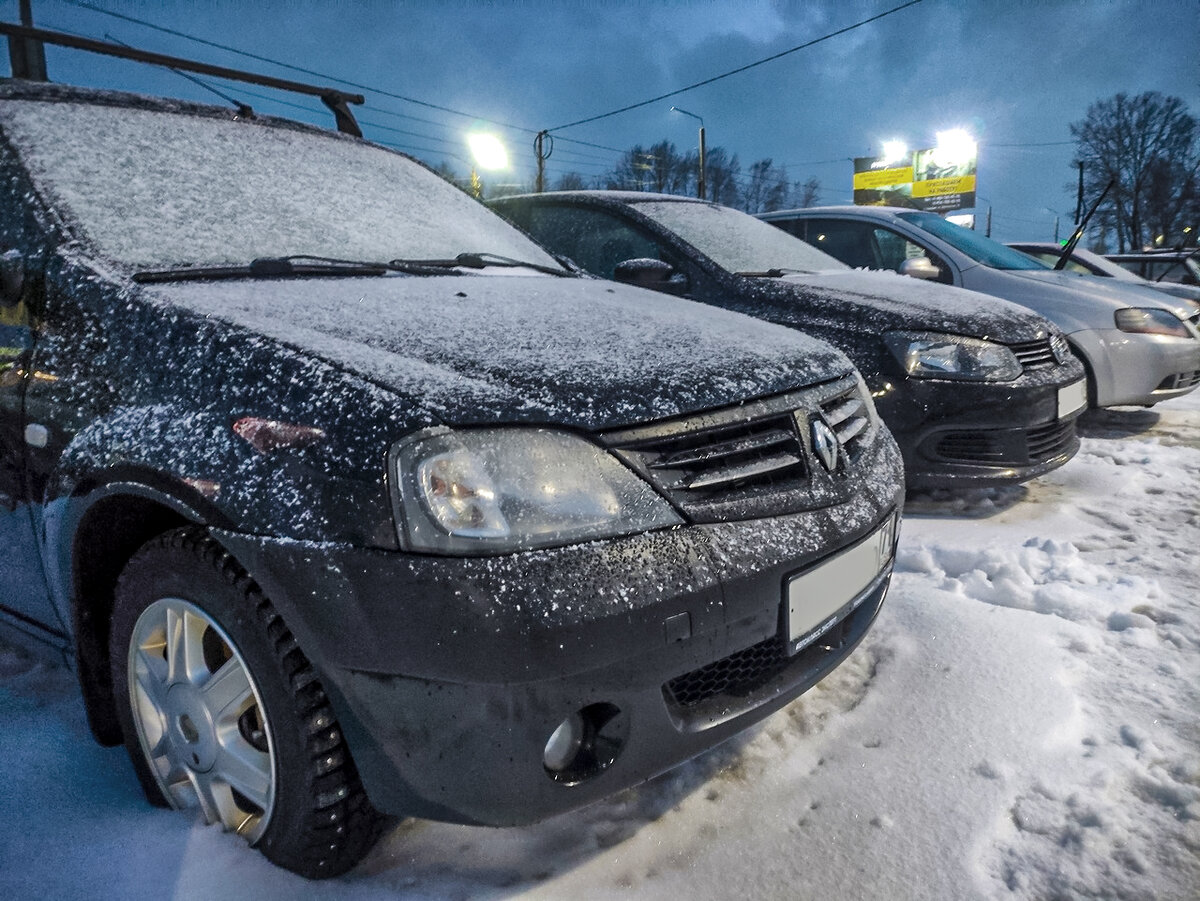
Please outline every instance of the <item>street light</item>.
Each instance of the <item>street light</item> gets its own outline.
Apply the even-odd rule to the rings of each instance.
[[[502,142],[493,134],[482,132],[472,132],[467,135],[467,142],[471,151],[473,162],[471,172],[471,188],[474,197],[480,198],[482,191],[482,185],[475,167],[488,171],[507,169],[509,165],[508,154]]]
[[[700,122],[699,133],[698,183],[697,194],[698,199],[705,199],[706,191],[705,150],[705,129],[702,117],[676,106],[672,106],[671,111],[677,112],[696,119]]]
[[[883,143],[883,161],[885,164],[903,161],[907,157],[909,152],[907,144],[903,141],[899,140],[890,140]]]

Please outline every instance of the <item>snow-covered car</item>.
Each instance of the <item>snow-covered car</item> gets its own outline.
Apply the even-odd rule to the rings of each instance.
[[[1197,302],[1197,311],[1200,312],[1200,287],[1173,281],[1152,281],[1105,257],[1082,248],[1075,247],[1062,271],[1113,278],[1118,281],[1149,288]],[[1064,248],[1053,242],[1008,242],[1008,246],[1018,250],[1052,267],[1056,264]]]
[[[759,217],[855,267],[885,270],[962,287],[1026,306],[1046,317],[1065,333],[1073,351],[1087,367],[1089,402],[1094,408],[1127,405],[1147,406],[1189,393],[1200,384],[1200,312],[1189,302],[1146,288],[1059,272],[1015,250],[929,212],[890,207],[836,206],[763,213]]]
[[[901,447],[909,487],[960,487],[1023,482],[1065,464],[1079,448],[1074,422],[1086,404],[1084,372],[1056,328],[1024,308],[939,285],[919,284],[888,274],[856,272],[831,257],[739,211],[698,200],[648,193],[579,191],[505,197],[491,204],[548,248],[598,276],[631,282],[802,330],[844,350],[862,373],[876,399],[877,409]]]
[[[752,319],[581,276],[417,161],[352,136],[219,108],[69,87],[10,82],[0,89],[0,629],[76,666],[91,729],[102,744],[125,744],[147,797],[156,804],[198,809],[282,865],[312,878],[345,872],[372,846],[387,813],[493,826],[532,822],[614,793],[708,749],[792,700],[843,661],[872,624],[889,585],[903,491],[901,457],[851,362],[826,344]]]

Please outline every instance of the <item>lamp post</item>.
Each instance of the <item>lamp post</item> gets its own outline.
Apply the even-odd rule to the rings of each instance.
[[[706,153],[705,142],[705,129],[702,117],[676,106],[672,106],[671,111],[677,112],[696,119],[700,122],[699,131],[698,178],[697,195],[698,199],[705,199],[706,191],[706,181],[705,158]]]
[[[482,193],[482,185],[475,167],[488,171],[507,169],[509,164],[507,151],[501,141],[493,134],[482,132],[468,133],[467,142],[470,148],[473,162],[470,175],[471,179],[471,192],[478,200]]]

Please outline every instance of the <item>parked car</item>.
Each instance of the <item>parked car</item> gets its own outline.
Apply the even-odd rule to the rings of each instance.
[[[698,200],[646,193],[582,191],[506,197],[491,204],[556,254],[565,256],[595,275],[650,287],[799,329],[828,341],[846,352],[867,379],[881,416],[901,445],[909,487],[973,486],[1022,482],[1064,464],[1079,449],[1074,420],[1085,405],[1084,372],[1055,328],[1028,310],[939,285],[921,285],[886,274],[853,272],[839,262],[741,212]]]
[[[1172,295],[1197,302],[1197,311],[1200,312],[1200,287],[1169,281],[1151,281],[1116,263],[1105,257],[1082,248],[1075,247],[1063,270],[1081,274],[1114,278],[1118,281],[1159,290]],[[1009,242],[1008,246],[1018,250],[1052,267],[1057,263],[1063,248],[1052,242]]]
[[[1176,284],[1200,288],[1200,261],[1197,257],[1197,248],[1186,250],[1158,250],[1108,255],[1107,259],[1132,272],[1156,284]]]
[[[282,865],[312,878],[343,872],[369,850],[387,813],[493,826],[532,822],[625,789],[709,748],[793,700],[847,657],[875,618],[889,584],[903,492],[901,457],[851,362],[826,344],[752,319],[577,275],[491,212],[410,158],[350,136],[208,106],[16,81],[0,89],[0,628],[66,657],[77,669],[91,729],[103,745],[123,742],[151,802],[199,810]]]
[[[1190,303],[1144,288],[1053,271],[1040,262],[933,213],[898,208],[841,206],[762,213],[762,218],[855,267],[887,270],[967,288],[1023,305],[1039,313],[1061,328],[1075,353],[1087,367],[1090,405],[1097,407],[1152,404],[1192,392],[1200,381],[1200,315]]]

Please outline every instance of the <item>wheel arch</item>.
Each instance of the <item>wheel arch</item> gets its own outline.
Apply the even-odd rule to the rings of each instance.
[[[109,747],[123,741],[116,715],[114,691],[108,658],[109,633],[115,586],[126,563],[141,546],[160,534],[188,524],[224,524],[201,498],[188,498],[186,485],[174,491],[124,479],[91,485],[64,502],[55,514],[46,517],[47,573],[57,600],[67,612],[72,632],[76,667],[89,726],[98,743]]]

